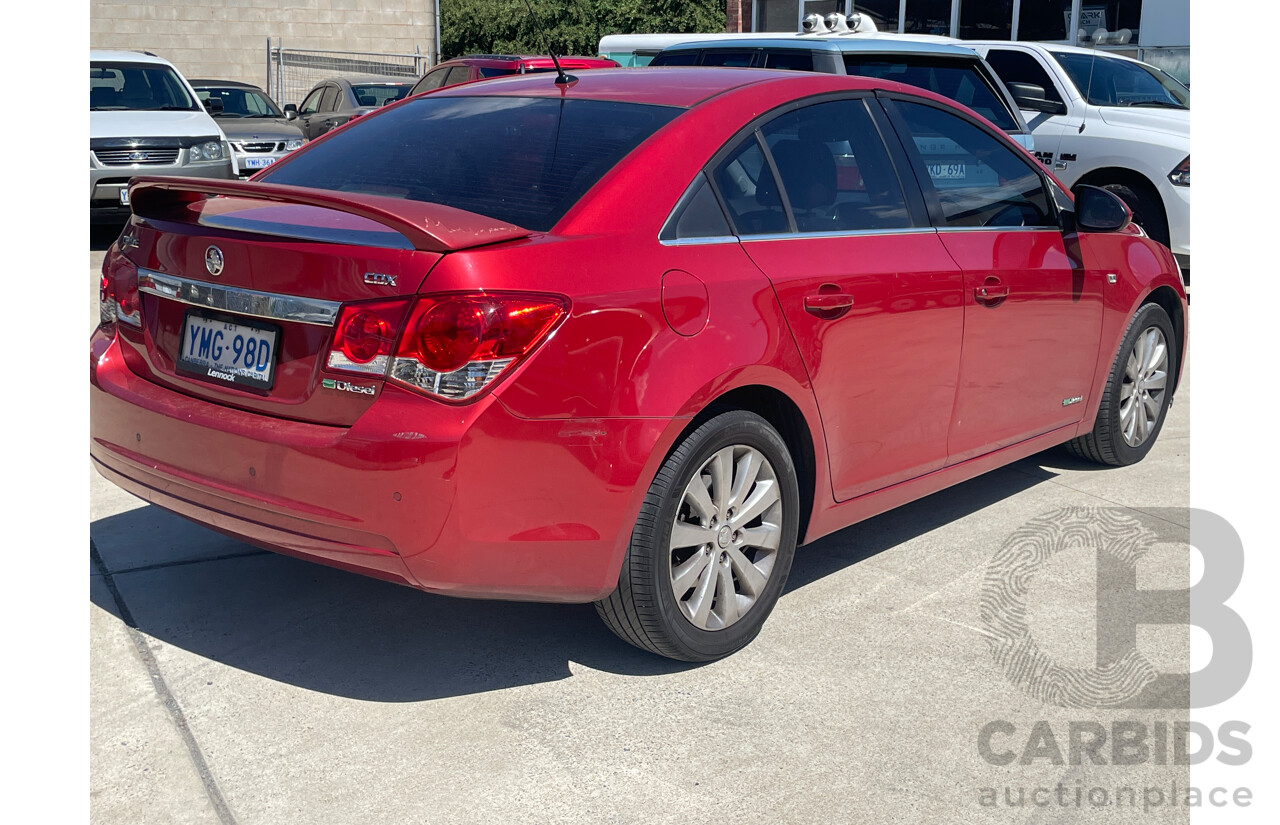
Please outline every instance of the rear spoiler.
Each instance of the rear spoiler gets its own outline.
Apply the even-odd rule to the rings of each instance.
[[[530,230],[478,214],[444,205],[383,196],[257,182],[183,177],[143,177],[135,177],[129,186],[130,203],[133,213],[143,218],[178,220],[175,209],[220,196],[268,201],[286,204],[302,204],[330,209],[362,217],[380,224],[402,235],[415,249],[440,253],[527,237],[534,233]]]

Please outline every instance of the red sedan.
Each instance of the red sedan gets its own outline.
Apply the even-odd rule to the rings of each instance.
[[[957,104],[912,87],[860,77],[706,68],[585,72],[567,87],[542,74],[461,86],[405,100],[311,143],[250,182],[138,178],[130,188],[134,215],[103,263],[102,324],[91,338],[91,456],[100,473],[145,500],[255,545],[436,592],[473,597],[596,603],[603,620],[624,640],[668,657],[703,661],[730,654],[752,640],[782,592],[796,546],[1058,443],[1109,465],[1136,463],[1150,450],[1163,424],[1186,350],[1186,300],[1172,254],[1133,225],[1123,204],[1104,190],[1082,188],[1077,201],[998,129]]]

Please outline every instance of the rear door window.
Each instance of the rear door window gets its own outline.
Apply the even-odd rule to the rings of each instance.
[[[814,71],[814,61],[812,53],[801,51],[772,51],[766,53],[764,67],[783,70]]]
[[[266,171],[264,181],[339,191],[370,194],[443,204],[537,231],[548,231],[597,181],[635,147],[682,112],[681,108],[600,100],[505,97],[425,96],[370,118],[358,129],[340,130],[283,165]]]
[[[756,50],[727,51],[707,50],[703,55],[701,65],[706,66],[733,67],[751,67],[756,56]]]
[[[650,65],[657,66],[691,66],[698,65],[699,58],[701,53],[697,51],[682,51],[684,52],[666,53],[660,54],[653,58]]]
[[[1003,99],[983,76],[978,59],[960,58],[846,54],[845,59],[846,73],[895,81],[923,88],[956,101],[975,111],[1005,131],[1018,131],[1021,127]]]
[[[862,98],[819,103],[779,116],[761,129],[776,167],[799,232],[837,232],[888,230],[912,226],[903,192],[887,151]]]
[[[724,160],[714,169],[713,179],[729,212],[736,234],[745,236],[792,232],[777,184],[754,131]]]
[[[334,111],[338,108],[339,90],[335,85],[329,85],[324,88],[318,111],[323,112],[329,112]]]

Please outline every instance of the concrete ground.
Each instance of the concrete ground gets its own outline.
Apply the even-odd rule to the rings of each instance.
[[[1030,458],[822,539],[798,551],[786,593],[754,644],[724,661],[699,667],[670,662],[625,646],[602,626],[591,607],[450,600],[257,550],[149,506],[91,473],[91,809],[93,822],[353,823],[616,822],[950,823],[1188,821],[1188,808],[1166,802],[1184,793],[1189,771],[1152,751],[1140,765],[1114,766],[1110,741],[1096,760],[1069,749],[1073,728],[1128,719],[1155,731],[1188,715],[1183,711],[1069,709],[1043,704],[1004,676],[985,642],[979,596],[988,564],[1014,530],[1040,514],[1066,507],[1117,508],[1168,528],[1173,544],[1159,545],[1137,569],[1140,588],[1186,587],[1190,427],[1187,381],[1150,456],[1130,469],[1100,469],[1054,451]],[[1065,665],[1089,669],[1094,658],[1094,553],[1066,549],[1043,566],[1028,595],[1028,622],[1042,649]],[[1159,670],[1187,672],[1190,653],[1187,627],[1140,627],[1139,649]],[[1029,753],[1028,764],[992,765],[979,750],[980,732],[991,722],[1010,724],[992,742],[994,752]],[[91,324],[96,324],[97,269],[112,232],[96,232],[91,260]],[[1030,731],[1042,719],[1055,736],[1063,764]]]

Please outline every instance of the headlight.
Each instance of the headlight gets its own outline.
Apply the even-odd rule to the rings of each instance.
[[[1170,172],[1168,176],[1172,184],[1179,186],[1190,186],[1190,158],[1189,156]]]
[[[286,151],[293,151],[299,149],[305,143],[304,139],[299,138],[286,141],[284,147]]]
[[[188,151],[188,162],[193,163],[214,162],[223,160],[229,157],[229,150],[226,144],[221,141],[214,140],[193,145]]]

